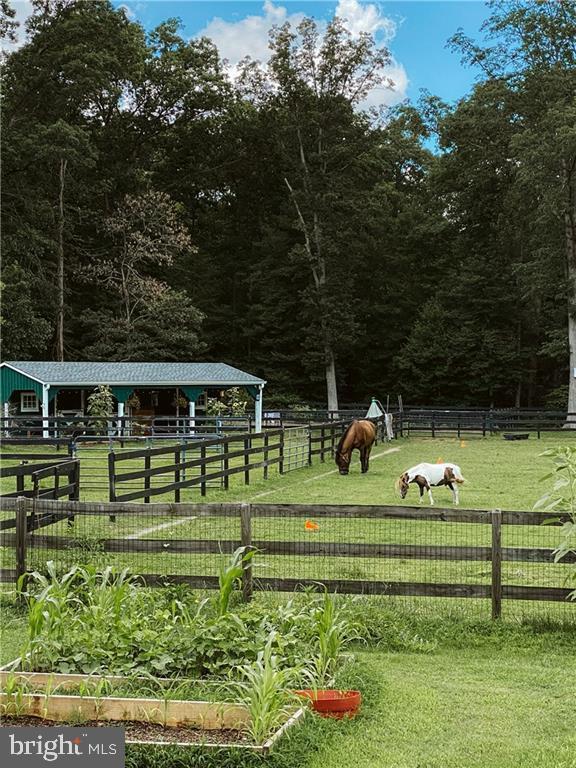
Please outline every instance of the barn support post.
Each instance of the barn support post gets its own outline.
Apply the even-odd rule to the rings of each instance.
[[[263,385],[259,385],[255,394],[255,433],[262,433],[262,425],[263,403]]]
[[[42,424],[43,430],[42,434],[44,439],[49,439],[49,389],[49,385],[42,384]]]
[[[7,437],[9,436],[9,431],[8,427],[9,423],[9,402],[3,402],[3,411],[4,425],[3,423],[4,431],[4,436]]]
[[[190,434],[193,434],[195,425],[195,420],[196,404],[194,400],[190,400],[188,405],[189,407],[189,423],[188,425]]]

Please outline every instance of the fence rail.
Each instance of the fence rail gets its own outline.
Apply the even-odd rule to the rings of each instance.
[[[567,602],[573,588],[534,581],[536,573],[546,582],[547,570],[568,574],[567,566],[576,563],[574,552],[556,564],[552,545],[526,546],[518,536],[530,526],[547,537],[567,519],[549,513],[493,510],[423,509],[419,507],[235,503],[221,504],[177,504],[56,502],[39,499],[5,499],[4,510],[16,510],[15,532],[5,531],[0,534],[0,545],[15,549],[16,567],[0,571],[1,581],[12,581],[27,571],[27,557],[37,562],[40,555],[52,558],[68,552],[73,560],[79,550],[86,556],[85,544],[91,534],[99,557],[107,562],[121,555],[123,565],[131,561],[145,584],[152,586],[175,583],[211,589],[219,584],[213,569],[220,558],[242,545],[257,550],[257,560],[273,566],[278,559],[277,574],[259,576],[251,570],[245,574],[243,594],[248,600],[254,589],[291,591],[301,586],[322,584],[331,591],[353,594],[455,598],[480,598],[491,601],[492,618],[501,617],[503,601]],[[484,583],[450,580],[450,571],[434,571],[435,578],[411,578],[413,564],[430,562],[447,569],[458,563],[490,562]],[[342,578],[319,568],[323,562],[333,563],[340,572],[356,561],[361,564],[395,563],[396,575],[406,573],[408,578]],[[301,529],[301,520],[315,520],[318,529],[327,531],[326,538],[288,538],[282,535]],[[397,522],[418,526],[417,544],[393,540],[405,530]],[[215,531],[216,535],[177,538],[174,531],[183,529],[179,521],[197,533]],[[451,529],[451,542],[456,534],[462,539],[461,543],[437,543],[441,526]],[[469,526],[488,534],[480,546],[469,542],[477,540]],[[508,564],[522,564],[537,571],[504,571]],[[103,531],[94,521],[106,517],[117,522]],[[362,541],[337,540],[335,533],[352,536],[358,530]],[[68,519],[68,528],[59,527],[52,536],[45,529]],[[157,566],[156,572],[136,567],[145,563]],[[510,583],[510,573],[514,579],[524,578],[530,583]],[[293,572],[304,563],[302,576]],[[376,523],[389,526],[370,529]],[[227,521],[219,529],[217,520]],[[70,530],[83,527],[83,532]]]

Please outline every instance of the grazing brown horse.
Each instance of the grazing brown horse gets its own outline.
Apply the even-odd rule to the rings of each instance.
[[[376,427],[371,421],[365,420],[354,420],[347,429],[340,440],[336,449],[335,459],[341,475],[348,475],[352,452],[355,448],[359,450],[361,459],[361,469],[362,473],[367,473],[369,466],[369,458],[371,450],[376,438]]]

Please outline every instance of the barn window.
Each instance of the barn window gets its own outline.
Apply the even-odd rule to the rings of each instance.
[[[20,396],[21,404],[21,412],[35,412],[39,410],[38,399],[35,393],[31,392],[22,392]]]

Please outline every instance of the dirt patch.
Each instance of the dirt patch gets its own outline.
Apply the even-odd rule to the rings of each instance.
[[[182,726],[178,727],[165,727],[159,724],[130,721],[117,722],[111,721],[88,721],[74,726],[97,727],[124,727],[126,741],[161,742],[167,744],[179,743],[194,744],[216,744],[224,746],[229,745],[250,745],[250,740],[246,734],[236,730],[207,730]],[[58,723],[33,717],[24,716],[20,717],[2,717],[2,726],[68,727],[70,723]]]

